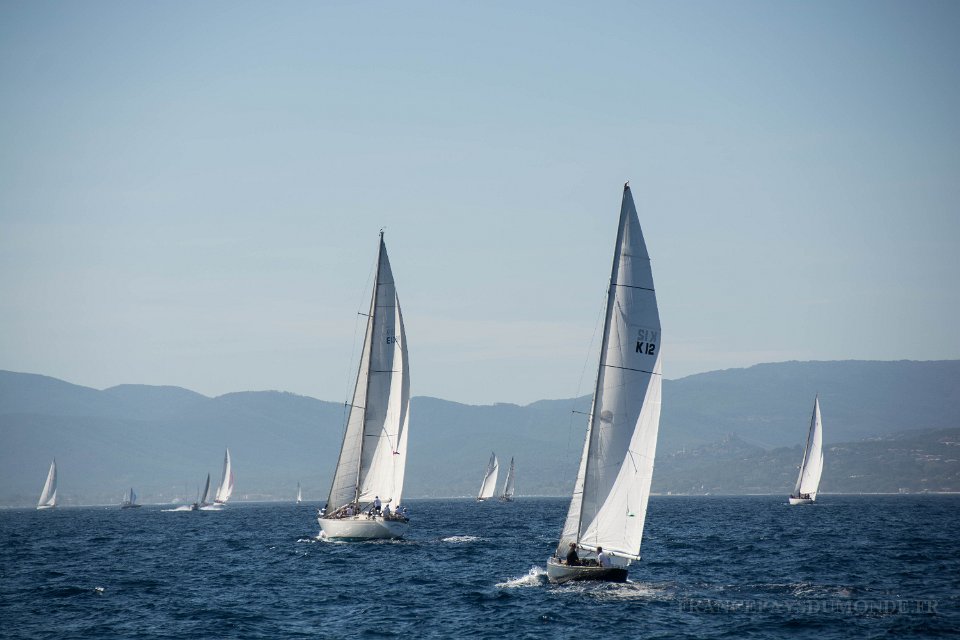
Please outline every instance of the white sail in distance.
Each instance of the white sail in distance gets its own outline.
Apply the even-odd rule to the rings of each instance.
[[[502,497],[506,499],[512,498],[514,494],[515,474],[515,469],[514,458],[511,458],[510,464],[508,470],[503,489]]]
[[[38,502],[37,509],[44,509],[56,507],[57,489],[57,474],[56,463],[55,458],[51,463],[45,483],[42,490],[40,498]]]
[[[215,503],[226,503],[231,496],[234,488],[234,476],[232,468],[232,462],[229,448],[227,448],[225,454],[222,476],[220,483],[215,496]]]
[[[818,491],[823,468],[822,425],[818,395],[815,401],[803,459],[793,495],[796,499],[803,495],[815,500]]]
[[[357,378],[339,458],[326,505],[330,512],[350,503],[370,503],[378,496],[383,503],[399,504],[402,498],[409,419],[409,369],[407,345],[401,309],[385,244],[381,231],[376,272]]]
[[[624,188],[608,294],[598,370],[583,450],[573,494],[557,551],[559,557],[565,556],[571,541],[588,550],[602,546],[607,553],[627,560],[638,559],[653,470],[661,406],[661,327],[650,261],[630,189],[627,184]]]
[[[493,496],[496,488],[498,473],[498,461],[495,453],[491,453],[481,485],[480,491],[478,495],[478,500],[484,500]]]

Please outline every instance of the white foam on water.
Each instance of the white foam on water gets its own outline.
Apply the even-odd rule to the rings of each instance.
[[[495,585],[498,588],[508,588],[531,587],[541,586],[546,583],[547,579],[546,571],[543,567],[537,566],[533,566],[526,575],[518,578],[514,578]]]
[[[452,536],[441,539],[441,542],[458,544],[461,543],[468,543],[484,541],[484,539],[480,537],[476,536],[464,535],[460,535],[456,536]]]
[[[162,509],[161,512],[178,512],[191,511],[192,507],[189,505],[183,505],[170,509]]]

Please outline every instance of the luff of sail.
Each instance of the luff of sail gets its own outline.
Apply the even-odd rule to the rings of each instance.
[[[498,461],[495,453],[491,453],[485,473],[477,500],[484,500],[493,496],[495,491],[498,475]]]
[[[232,495],[234,484],[234,477],[232,469],[232,462],[229,449],[227,448],[225,454],[222,477],[216,493],[215,500],[216,503],[226,503]]]
[[[339,458],[327,502],[328,508],[331,512],[347,504],[372,502],[377,496],[384,502],[401,503],[409,419],[409,367],[405,333],[401,309],[385,244],[381,231],[376,274],[357,378]]]
[[[556,554],[563,558],[571,541],[588,550],[602,546],[608,554],[628,559],[638,559],[653,470],[661,406],[661,328],[650,261],[629,186],[625,184],[609,287],[598,371],[586,436],[573,495]]]
[[[810,500],[815,500],[818,490],[823,468],[822,431],[822,424],[818,395],[815,402],[803,458],[794,491],[793,497],[809,496]]]
[[[40,498],[38,502],[37,509],[44,509],[56,507],[57,489],[57,474],[56,463],[55,458],[51,463],[45,483],[42,490]]]

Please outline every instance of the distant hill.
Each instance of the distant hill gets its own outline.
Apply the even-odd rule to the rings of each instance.
[[[242,499],[292,499],[299,480],[307,500],[324,501],[342,435],[345,412],[342,404],[276,391],[230,393],[213,399],[178,387],[123,385],[100,391],[39,375],[0,371],[0,505],[35,505],[50,458],[57,456],[63,503],[113,503],[132,485],[146,502],[192,499],[207,471],[217,478],[225,446],[231,447],[237,479],[236,496]],[[960,490],[952,446],[939,441],[960,426],[960,361],[846,362],[789,362],[712,372],[664,382],[663,412],[654,481],[654,491],[729,493],[790,490],[816,392],[820,393],[826,444],[840,448],[829,450],[824,480],[825,491],[912,489]],[[506,404],[475,406],[426,397],[412,399],[406,496],[471,496],[477,491],[487,456],[495,449],[504,465],[515,455],[519,495],[564,495],[570,491],[584,437],[585,417],[590,398],[539,401],[525,406]],[[898,469],[896,478],[868,472],[879,460]],[[940,456],[925,467],[916,465],[917,455]],[[912,443],[923,452],[916,455],[890,442]]]

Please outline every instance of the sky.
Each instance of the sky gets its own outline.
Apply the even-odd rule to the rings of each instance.
[[[782,360],[960,359],[960,205],[960,2],[829,2],[162,2],[0,2],[0,369],[43,374],[99,389],[126,383],[181,386],[211,396],[235,391],[276,389],[341,402],[352,390],[379,233],[383,228],[406,324],[413,393],[473,404],[573,397],[590,392],[623,183],[630,180],[652,261],[662,324],[665,378]]]

